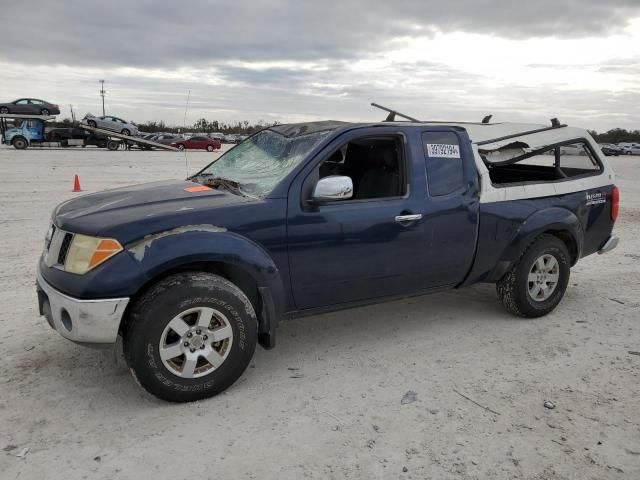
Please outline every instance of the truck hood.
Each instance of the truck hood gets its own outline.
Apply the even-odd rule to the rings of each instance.
[[[213,224],[224,210],[256,200],[234,194],[225,190],[208,188],[192,181],[164,181],[130,186],[82,196],[62,203],[54,210],[53,220],[57,227],[74,233],[115,238],[125,243],[148,234],[155,233],[181,225],[198,224]]]

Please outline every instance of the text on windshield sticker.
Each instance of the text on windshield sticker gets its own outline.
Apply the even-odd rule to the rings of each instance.
[[[460,151],[458,145],[448,144],[426,144],[427,150],[429,157],[449,158],[453,158],[460,159]]]

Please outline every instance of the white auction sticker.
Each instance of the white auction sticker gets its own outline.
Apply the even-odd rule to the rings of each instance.
[[[451,144],[426,144],[427,148],[427,152],[430,157],[453,158],[461,158],[460,155],[459,146]]]

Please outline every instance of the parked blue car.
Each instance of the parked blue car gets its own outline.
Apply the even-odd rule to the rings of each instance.
[[[487,282],[496,283],[498,296],[507,310],[522,317],[538,317],[554,310],[568,286],[570,268],[582,257],[611,250],[619,242],[612,232],[618,209],[618,191],[606,159],[587,131],[561,125],[396,123],[390,122],[359,124],[328,121],[274,126],[257,133],[230,150],[190,179],[146,184],[89,194],[60,204],[53,213],[36,278],[40,312],[59,334],[75,342],[97,346],[122,346],[125,358],[139,383],[152,394],[169,401],[190,401],[216,395],[237,380],[250,362],[257,343],[273,349],[278,323],[286,318]],[[563,155],[568,146],[582,150],[580,155]]]

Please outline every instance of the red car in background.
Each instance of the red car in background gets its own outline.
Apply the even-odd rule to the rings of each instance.
[[[219,140],[202,136],[195,136],[188,139],[182,139],[178,141],[171,143],[171,145],[179,149],[179,150],[192,149],[206,150],[210,152],[216,149],[221,149],[221,143]]]

